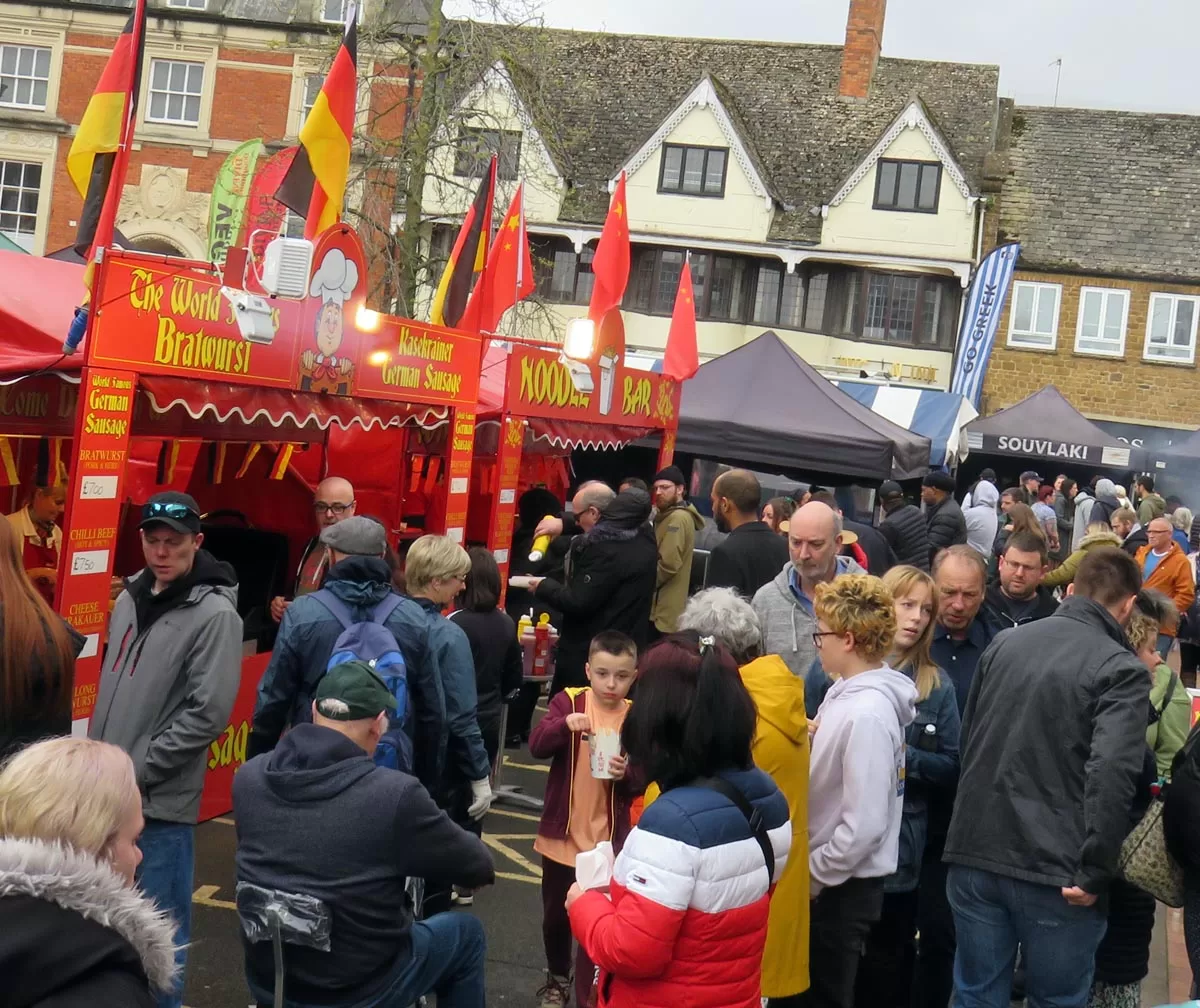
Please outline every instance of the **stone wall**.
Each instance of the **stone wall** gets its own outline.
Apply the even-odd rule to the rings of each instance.
[[[1057,284],[1062,286],[1056,346],[1052,351],[1008,346],[1009,318],[1012,307],[1011,294],[1003,315],[985,381],[981,411],[985,416],[1004,408],[1053,383],[1079,411],[1092,418],[1120,420],[1193,429],[1200,425],[1200,370],[1197,365],[1143,360],[1150,295],[1156,292],[1200,296],[1200,287],[1129,280],[1019,271],[1014,279]],[[1074,351],[1081,288],[1086,286],[1129,290],[1129,306],[1124,353],[1121,357],[1084,354]]]

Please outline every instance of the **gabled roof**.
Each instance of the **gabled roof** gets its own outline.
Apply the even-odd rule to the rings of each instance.
[[[632,175],[658,152],[669,135],[696,108],[707,108],[711,113],[729,146],[731,156],[742,168],[754,193],[769,202],[776,199],[757,157],[753,154],[744,132],[745,124],[730,114],[711,76],[705,74],[698,84],[662,122],[651,136],[620,168]],[[616,183],[616,176],[610,180],[610,189]]]
[[[922,133],[964,199],[969,199],[974,195],[961,167],[949,150],[944,138],[932,121],[922,101],[918,97],[908,105],[879,139],[866,157],[861,161],[829,202],[830,207],[839,205],[871,170],[899,136],[907,129],[917,129]]]
[[[840,46],[623,35],[539,29],[525,48],[537,54],[528,68],[512,67],[517,88],[554,96],[552,102],[527,101],[571,186],[563,207],[563,218],[586,223],[602,222],[609,203],[608,182],[695,88],[698,77],[709,75],[723,105],[775,195],[787,209],[775,215],[771,238],[778,241],[817,242],[822,222],[812,211],[826,204],[916,97],[923,102],[973,192],[980,191],[985,159],[994,145],[999,70],[994,66],[880,58],[868,102],[854,103],[838,98],[842,53]]]
[[[1013,114],[1009,178],[1004,182],[1000,225],[1006,240],[1020,240],[1022,267],[1196,282],[1200,280],[1200,117],[1082,109],[1017,107]]]

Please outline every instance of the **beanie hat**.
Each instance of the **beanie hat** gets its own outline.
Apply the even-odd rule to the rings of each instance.
[[[658,472],[654,477],[652,482],[665,481],[669,481],[676,485],[686,485],[686,481],[680,469],[674,465],[670,465]]]

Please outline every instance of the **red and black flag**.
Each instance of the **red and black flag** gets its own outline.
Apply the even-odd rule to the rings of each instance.
[[[67,156],[67,170],[77,190],[84,199],[84,206],[80,216],[74,248],[79,255],[90,258],[105,198],[113,181],[114,170],[127,122],[135,118],[145,34],[145,0],[139,0],[114,47],[81,120]],[[123,176],[114,183],[123,185]],[[102,236],[107,243],[111,236]]]
[[[459,324],[465,313],[475,275],[483,271],[487,258],[490,240],[498,162],[497,157],[493,155],[474,199],[463,221],[433,300],[431,311],[431,323],[454,327]]]
[[[356,5],[352,2],[345,5],[345,29],[343,39],[327,77],[300,131],[299,149],[275,195],[276,200],[306,219],[305,238],[313,239],[341,220],[349,172],[357,96]]]

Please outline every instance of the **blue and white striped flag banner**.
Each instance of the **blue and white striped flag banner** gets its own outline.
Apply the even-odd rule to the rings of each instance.
[[[1005,302],[1021,248],[1019,243],[1010,243],[996,248],[977,268],[972,283],[957,343],[957,353],[950,391],[961,395],[978,409],[984,379]]]

